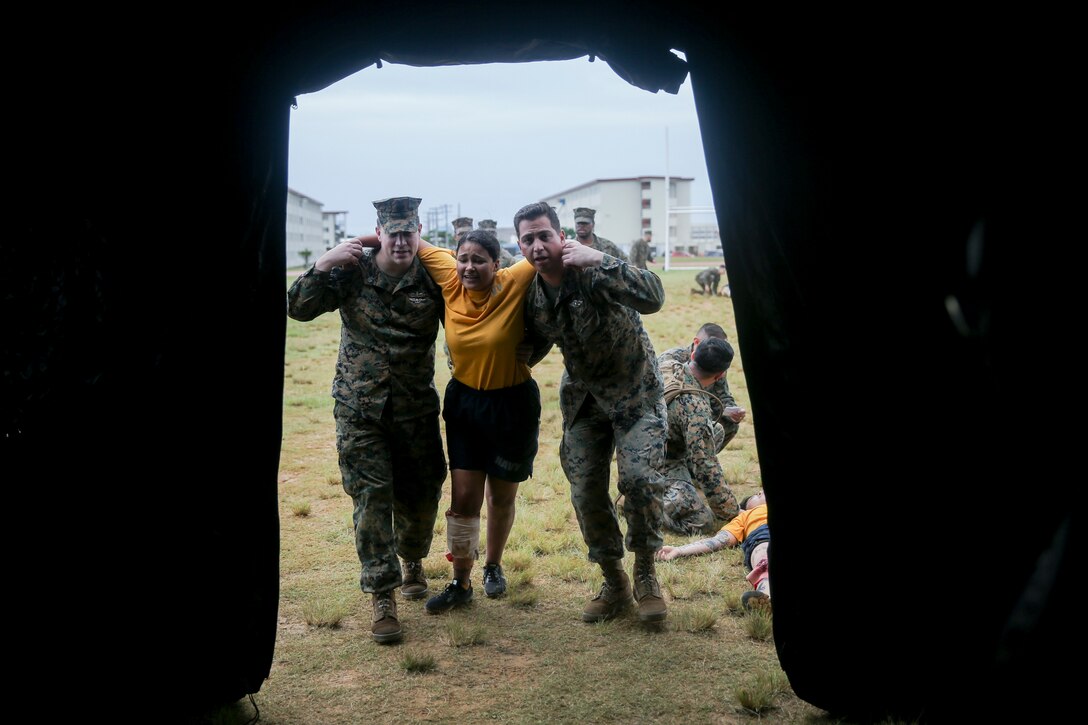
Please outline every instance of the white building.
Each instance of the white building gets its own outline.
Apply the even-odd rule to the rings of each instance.
[[[612,241],[624,251],[629,251],[632,242],[642,236],[644,230],[651,230],[653,234],[653,245],[659,258],[665,247],[666,213],[665,176],[643,176],[627,178],[598,179],[547,197],[543,200],[557,209],[561,227],[574,228],[573,209],[580,207],[595,208],[595,233]],[[689,250],[694,244],[689,215],[672,214],[669,232],[671,248]],[[669,208],[691,206],[691,184],[693,177],[669,177]]]
[[[325,242],[323,227],[322,203],[288,187],[286,230],[286,267],[295,267],[313,263],[325,250]],[[307,250],[310,252],[308,259],[299,253]]]
[[[720,232],[717,224],[709,224],[702,223],[691,225],[691,241],[694,249],[686,250],[699,256],[712,256],[722,254]]]
[[[347,235],[346,228],[346,221],[347,211],[322,211],[322,230],[324,242],[324,250],[331,249],[345,239]]]

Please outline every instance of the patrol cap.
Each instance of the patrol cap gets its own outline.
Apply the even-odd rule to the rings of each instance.
[[[468,217],[460,217],[452,221],[452,225],[455,230],[466,229],[471,229],[473,225],[473,219]]]
[[[393,197],[385,199],[374,201],[373,205],[377,211],[379,225],[385,233],[392,234],[403,232],[418,232],[420,224],[417,211],[422,199],[411,197]]]
[[[479,229],[485,229],[494,231],[497,227],[497,221],[490,219],[484,219],[479,222]]]
[[[574,208],[574,220],[576,223],[581,222],[594,223],[596,210],[591,208],[582,207]]]

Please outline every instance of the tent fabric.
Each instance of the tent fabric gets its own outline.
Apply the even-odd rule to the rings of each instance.
[[[599,58],[627,82],[654,92],[692,82],[730,278],[774,538],[775,647],[798,696],[843,715],[949,718],[970,713],[1060,713],[1072,696],[1072,674],[1037,664],[1058,660],[1078,601],[1069,584],[1080,541],[1080,511],[1065,499],[1071,435],[1049,412],[1070,372],[1056,355],[1052,322],[1066,310],[1057,273],[1065,255],[1049,246],[1070,236],[1052,166],[1072,136],[1060,123],[1064,65],[1049,55],[1007,54],[1004,39],[1025,34],[1002,18],[868,18],[873,32],[857,33],[853,16],[818,12],[784,18],[708,12],[704,3],[551,3],[546,16],[514,7],[326,2],[230,19],[190,6],[152,29],[90,10],[26,21],[51,35],[29,39],[9,96],[15,100],[12,208],[21,212],[4,247],[3,452],[18,477],[13,506],[43,514],[43,551],[13,561],[11,574],[41,601],[39,616],[54,627],[23,650],[27,672],[56,672],[58,659],[80,663],[71,685],[84,709],[112,711],[119,702],[149,702],[176,714],[225,703],[259,690],[274,654],[278,589],[277,495],[285,324],[283,274],[289,104],[379,60],[419,65]],[[850,522],[851,540],[820,545],[826,516]],[[1032,487],[1046,486],[1051,506],[1032,504]],[[1031,420],[1016,406],[1031,399]]]

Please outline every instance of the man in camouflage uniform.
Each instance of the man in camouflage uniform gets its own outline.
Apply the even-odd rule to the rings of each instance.
[[[724,411],[715,427],[715,441],[721,441],[716,444],[715,453],[719,453],[735,436],[741,422],[746,418],[746,411],[738,406],[730,390],[724,372],[723,375],[705,389],[720,401]],[[663,368],[670,362],[686,363],[690,361],[694,352],[701,342],[712,338],[727,341],[726,333],[722,327],[714,323],[706,323],[699,328],[690,346],[672,348],[662,353],[658,358],[658,362]]]
[[[692,294],[697,294],[717,296],[721,275],[718,268],[709,267],[697,273],[695,279],[696,283],[700,285],[700,289],[692,289]]]
[[[455,248],[462,238],[473,229],[473,218],[461,217],[452,221],[452,225],[454,230],[453,241],[453,248]]]
[[[580,243],[626,262],[629,258],[612,241],[594,234],[596,210],[584,207],[574,208],[575,230],[576,238]]]
[[[641,269],[646,269],[650,254],[650,244],[652,240],[652,230],[645,230],[643,238],[634,241],[631,246],[630,259],[630,263]]]
[[[499,251],[500,249],[500,268],[506,268],[511,266],[515,261],[514,257],[505,248],[502,241],[500,239]],[[479,229],[488,231],[498,238],[497,229],[497,220],[485,219],[479,222]]]
[[[429,593],[421,561],[429,552],[446,466],[439,432],[439,399],[434,384],[434,345],[443,308],[442,294],[416,257],[419,240],[418,198],[398,197],[374,202],[378,217],[377,237],[381,245],[375,253],[365,252],[357,239],[348,240],[328,251],[288,291],[288,313],[294,320],[309,321],[323,313],[338,310],[342,321],[340,350],[332,390],[339,462],[344,490],[352,497],[356,548],[361,564],[360,588],[372,594],[373,610],[372,637],[379,642],[397,641],[402,635],[393,592],[399,585],[405,598],[420,599]],[[403,571],[397,555],[405,561]]]
[[[722,427],[714,421],[722,409],[707,393],[708,388],[723,377],[733,357],[733,349],[724,339],[711,338],[696,347],[690,359],[684,364],[663,356],[658,358],[665,385],[665,396],[668,414],[668,438],[666,458],[663,471],[668,485],[663,500],[665,527],[676,533],[687,535],[711,534],[738,514],[737,501],[724,477],[717,455],[722,446]],[[705,498],[705,503],[700,497],[699,490]]]
[[[623,568],[624,545],[635,553],[634,588],[640,620],[647,622],[663,621],[667,613],[654,568],[654,554],[661,545],[661,498],[664,482],[659,472],[664,456],[666,418],[661,377],[652,346],[639,314],[659,311],[665,297],[660,279],[651,272],[638,269],[613,256],[565,239],[554,209],[543,203],[534,203],[520,209],[514,219],[522,252],[538,271],[525,299],[525,320],[531,336],[562,348],[565,368],[559,387],[563,422],[560,462],[571,485],[571,496],[590,561],[600,564],[605,580],[599,594],[586,605],[581,619],[592,622],[613,618],[631,603],[632,584]],[[621,533],[616,511],[609,493],[610,463],[615,450],[620,492],[625,496],[626,540]]]

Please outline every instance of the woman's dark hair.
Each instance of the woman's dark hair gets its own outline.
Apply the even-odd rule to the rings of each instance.
[[[491,257],[493,261],[497,261],[500,256],[500,250],[499,243],[495,235],[487,230],[478,229],[469,232],[458,241],[457,250],[466,242],[474,242],[485,249]]]

